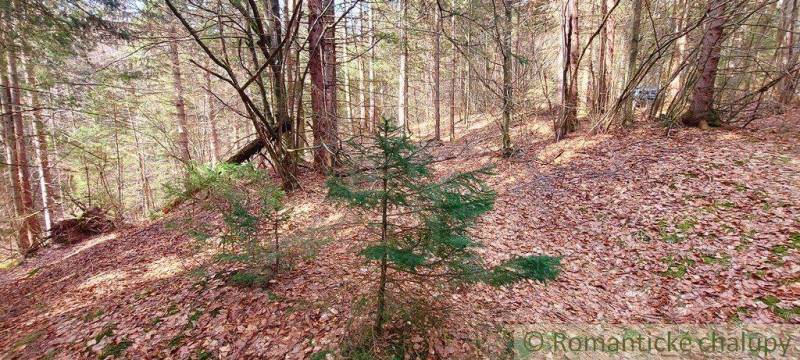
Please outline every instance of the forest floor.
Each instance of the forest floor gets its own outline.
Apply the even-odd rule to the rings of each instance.
[[[604,135],[576,134],[557,144],[551,141],[548,118],[532,118],[514,127],[512,136],[519,152],[509,160],[498,157],[495,123],[474,124],[462,139],[436,148],[435,156],[448,159],[435,165],[441,174],[495,163],[497,175],[489,180],[498,193],[496,206],[478,225],[474,236],[485,245],[479,252],[492,264],[515,255],[540,254],[563,256],[560,278],[546,284],[526,282],[502,289],[477,284],[440,300],[450,308],[442,323],[408,340],[413,344],[427,344],[432,357],[469,358],[493,352],[486,339],[507,325],[530,323],[729,323],[739,321],[758,323],[798,323],[800,300],[800,110],[754,122],[746,129],[672,129],[645,124],[623,133]],[[90,358],[118,354],[130,358],[233,358],[238,357],[301,358],[338,350],[343,342],[352,341],[362,298],[374,292],[373,269],[358,254],[363,236],[345,210],[326,201],[322,177],[309,175],[302,190],[288,195],[293,217],[285,229],[295,248],[302,250],[289,270],[282,272],[262,290],[228,286],[220,275],[195,269],[203,257],[195,253],[187,237],[165,225],[171,218],[189,215],[196,221],[220,222],[217,218],[186,205],[162,219],[95,238],[70,247],[47,249],[18,267],[0,273],[0,358]]]

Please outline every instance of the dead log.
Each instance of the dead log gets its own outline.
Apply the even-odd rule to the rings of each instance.
[[[244,162],[259,152],[263,147],[263,142],[257,138],[248,142],[248,143],[225,161],[226,163],[239,164]]]

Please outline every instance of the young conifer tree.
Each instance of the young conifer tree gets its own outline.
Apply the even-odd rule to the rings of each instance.
[[[286,210],[283,205],[285,194],[264,172],[257,169],[251,164],[235,164],[221,163],[212,166],[194,164],[189,167],[183,189],[167,189],[170,193],[183,198],[195,198],[203,209],[221,215],[223,225],[221,229],[213,223],[195,222],[193,218],[184,219],[187,234],[199,241],[198,245],[210,246],[216,252],[214,259],[221,262],[232,263],[244,266],[244,271],[235,273],[233,282],[252,286],[260,284],[267,280],[264,275],[273,276],[279,269],[281,252],[278,234],[278,229],[286,214]],[[270,233],[267,237],[261,235],[260,229],[268,229]]]
[[[348,174],[332,177],[327,183],[329,197],[346,203],[352,207],[361,209],[376,220],[372,224],[380,234],[363,249],[362,255],[379,266],[378,290],[376,294],[377,310],[375,316],[374,333],[381,336],[386,319],[386,297],[390,284],[411,279],[434,286],[484,282],[497,286],[503,286],[522,279],[545,281],[555,278],[559,270],[560,258],[545,256],[515,257],[495,267],[486,268],[475,249],[480,245],[470,237],[470,230],[480,216],[492,209],[497,194],[481,179],[491,174],[490,167],[462,173],[437,181],[429,169],[432,159],[425,149],[415,146],[395,123],[384,118],[369,141],[364,144],[354,144]]]

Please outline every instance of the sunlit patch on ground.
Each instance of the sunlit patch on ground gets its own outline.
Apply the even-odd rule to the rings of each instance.
[[[553,164],[563,164],[568,162],[579,156],[582,151],[592,147],[604,140],[604,136],[596,136],[591,138],[581,137],[571,138],[555,143],[549,145],[540,152],[537,156],[540,161]]]
[[[146,265],[146,272],[142,274],[143,280],[152,280],[163,279],[177,274],[184,270],[185,266],[185,261],[177,257],[166,257],[150,263]]]
[[[552,123],[546,120],[540,119],[538,117],[526,122],[521,126],[516,128],[518,131],[513,132],[513,135],[524,136],[535,136],[539,138],[552,138]]]
[[[95,237],[74,246],[74,248],[62,259],[64,260],[68,259],[82,252],[95,246],[117,238],[118,234],[117,232],[110,233]]]
[[[84,281],[81,285],[78,286],[79,289],[88,289],[92,288],[97,293],[104,293],[120,286],[123,281],[128,278],[128,273],[123,270],[113,270],[105,272],[93,276]]]

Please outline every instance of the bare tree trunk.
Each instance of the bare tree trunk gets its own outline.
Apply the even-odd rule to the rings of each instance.
[[[508,156],[512,155],[512,147],[510,135],[510,127],[513,108],[512,65],[512,55],[511,51],[512,41],[512,4],[511,0],[504,0],[504,20],[502,45],[503,67],[503,109],[501,129],[502,135],[502,152],[504,156]]]
[[[34,117],[33,121],[35,134],[34,141],[36,154],[38,161],[37,163],[40,177],[39,185],[42,199],[42,209],[46,233],[50,230],[53,218],[52,214],[55,202],[55,191],[53,185],[55,183],[51,171],[48,153],[47,136],[47,131],[42,113],[33,65],[30,54],[24,47],[23,49],[25,60],[25,67],[31,102]]]
[[[17,219],[24,219],[24,206],[22,202],[22,191],[17,163],[17,154],[15,128],[13,113],[11,91],[10,83],[7,71],[8,67],[6,54],[4,50],[0,47],[0,78],[2,81],[2,89],[0,89],[0,96],[2,99],[2,114],[3,136],[5,148],[5,159],[10,165],[6,167],[8,171],[9,182],[11,186],[16,218],[13,222],[15,226],[19,226],[20,230],[18,234],[17,241],[18,249],[21,251],[29,246],[29,240],[26,221],[18,222]]]
[[[697,67],[699,76],[694,86],[690,108],[688,112],[682,116],[682,121],[685,125],[706,128],[710,125],[718,124],[718,118],[714,110],[714,88],[718,64],[720,59],[721,43],[723,28],[727,20],[725,16],[726,0],[709,0],[707,9],[708,21],[701,41],[700,54]]]
[[[675,41],[674,50],[670,60],[669,74],[675,73],[683,64],[686,53],[687,35],[683,35]],[[676,15],[675,23],[673,27],[673,32],[677,33],[683,29],[688,13],[688,0],[680,0],[675,3],[674,12]],[[668,86],[668,97],[673,100],[678,94],[680,90],[684,85],[683,81],[685,78],[682,74],[686,72],[681,70],[681,75],[673,77]],[[661,109],[666,100],[665,96],[660,96],[662,102]]]
[[[210,74],[209,72],[205,72],[206,89],[205,94],[207,110],[207,114],[210,130],[212,153],[212,161],[215,163],[219,163],[221,156],[221,146],[220,146],[216,115],[217,115],[216,102],[216,98],[213,93],[212,88],[212,84]]]
[[[351,137],[355,137],[358,131],[359,124],[356,123],[352,103],[352,88],[353,90],[352,81],[352,77],[349,64],[345,63],[343,67],[345,80],[344,87],[344,100],[345,104],[344,108],[346,113],[345,118],[350,124]],[[348,50],[350,32],[349,31],[349,26],[347,18],[342,18],[344,37],[343,44],[344,58],[347,59],[350,57]]]
[[[360,110],[359,123],[359,137],[363,137],[364,132],[368,130],[369,123],[368,119],[369,107],[368,97],[365,78],[366,78],[365,72],[367,71],[366,56],[361,55],[357,62],[359,77],[359,106]],[[363,6],[359,6],[359,31],[364,32],[365,20],[364,15],[365,15]],[[357,49],[359,43],[363,44],[363,40],[357,43]],[[367,45],[371,48],[371,43]]]
[[[189,140],[187,131],[188,127],[188,123],[186,115],[184,97],[184,91],[177,44],[177,40],[173,38],[169,42],[169,48],[171,63],[173,80],[173,84],[175,92],[175,97],[174,101],[176,110],[176,122],[178,134],[179,158],[186,166],[191,159],[189,145]],[[175,26],[170,26],[170,33],[174,36],[177,31]]]
[[[376,96],[374,83],[375,81],[374,67],[375,57],[375,37],[374,16],[374,11],[373,4],[369,3],[369,15],[368,19],[370,36],[369,35],[370,43],[368,71],[369,102],[369,123],[368,127],[370,131],[374,130],[378,115],[376,103]]]
[[[783,49],[783,56],[781,57],[782,65],[781,69],[786,75],[781,81],[779,101],[782,104],[787,106],[794,100],[798,78],[795,68],[798,62],[800,42],[800,35],[797,30],[798,14],[798,0],[784,0],[786,4],[785,8],[791,8],[785,16],[788,18],[785,38]]]
[[[407,0],[399,0],[399,6],[401,6],[400,35],[400,49],[399,70],[398,91],[397,102],[398,100],[397,111],[397,115],[398,119],[397,124],[405,133],[408,128],[407,122],[408,108],[408,71],[407,67],[408,49],[408,43],[406,27],[407,5]]]
[[[601,30],[600,35],[600,39],[598,59],[598,71],[596,86],[596,93],[594,99],[595,103],[594,110],[597,113],[605,113],[609,97],[608,84],[608,75],[606,55],[608,43],[608,25],[606,24]],[[604,19],[608,13],[608,0],[600,0],[601,19]]]
[[[12,118],[13,116],[16,153],[16,166],[19,178],[21,203],[22,207],[20,212],[26,224],[21,230],[18,243],[21,253],[25,255],[37,249],[39,236],[41,232],[38,214],[34,209],[33,198],[31,190],[31,182],[30,169],[27,151],[26,137],[22,113],[20,83],[17,65],[17,58],[13,44],[7,49],[8,59],[8,68],[11,92]]]
[[[633,15],[631,27],[631,35],[628,44],[628,54],[626,74],[625,79],[625,83],[630,83],[636,70],[636,65],[639,49],[639,44],[641,16],[641,0],[633,0]],[[632,124],[634,116],[633,111],[633,96],[627,96],[623,105],[623,125],[628,125]]]
[[[124,211],[125,207],[123,194],[124,192],[124,182],[123,167],[120,148],[119,133],[119,125],[118,118],[117,103],[115,102],[112,108],[112,116],[114,124],[114,134],[113,134],[115,149],[115,154],[117,165],[117,174],[116,178],[117,186],[117,203],[115,215],[117,220],[120,221],[124,218]]]
[[[309,69],[312,87],[311,91],[313,115],[314,120],[312,129],[314,136],[314,163],[317,168],[323,170],[329,170],[334,167],[335,157],[338,147],[336,103],[336,64],[334,36],[335,38],[333,0],[310,0],[308,4],[309,14],[309,38],[310,46]]]
[[[577,61],[579,56],[578,51],[579,46],[578,29],[578,7],[577,0],[566,0],[562,9],[562,32],[561,55],[562,66],[561,83],[561,109],[559,118],[556,121],[554,128],[555,137],[556,141],[563,139],[566,134],[575,130],[577,121],[577,103],[578,93],[577,89],[578,67]]]
[[[126,107],[128,126],[130,126],[134,141],[138,164],[141,190],[142,204],[142,216],[146,218],[154,206],[147,171],[145,157],[139,134],[138,125],[135,118],[131,103],[136,97],[135,85],[129,91],[132,100],[128,102]]]
[[[434,139],[437,141],[441,141],[441,124],[440,101],[440,63],[441,57],[440,40],[443,23],[441,7],[436,3],[435,16],[435,26],[433,44],[434,51],[433,68],[433,89],[434,117]]]
[[[456,104],[455,100],[456,88],[456,78],[458,73],[457,68],[457,52],[455,48],[453,48],[451,56],[451,65],[450,67],[452,72],[450,82],[450,97],[449,101],[450,103],[449,124],[450,142],[455,141],[455,120]],[[456,27],[455,24],[455,14],[451,14],[451,36],[455,38]],[[452,0],[451,5],[451,9],[454,13],[456,5],[456,1]]]

